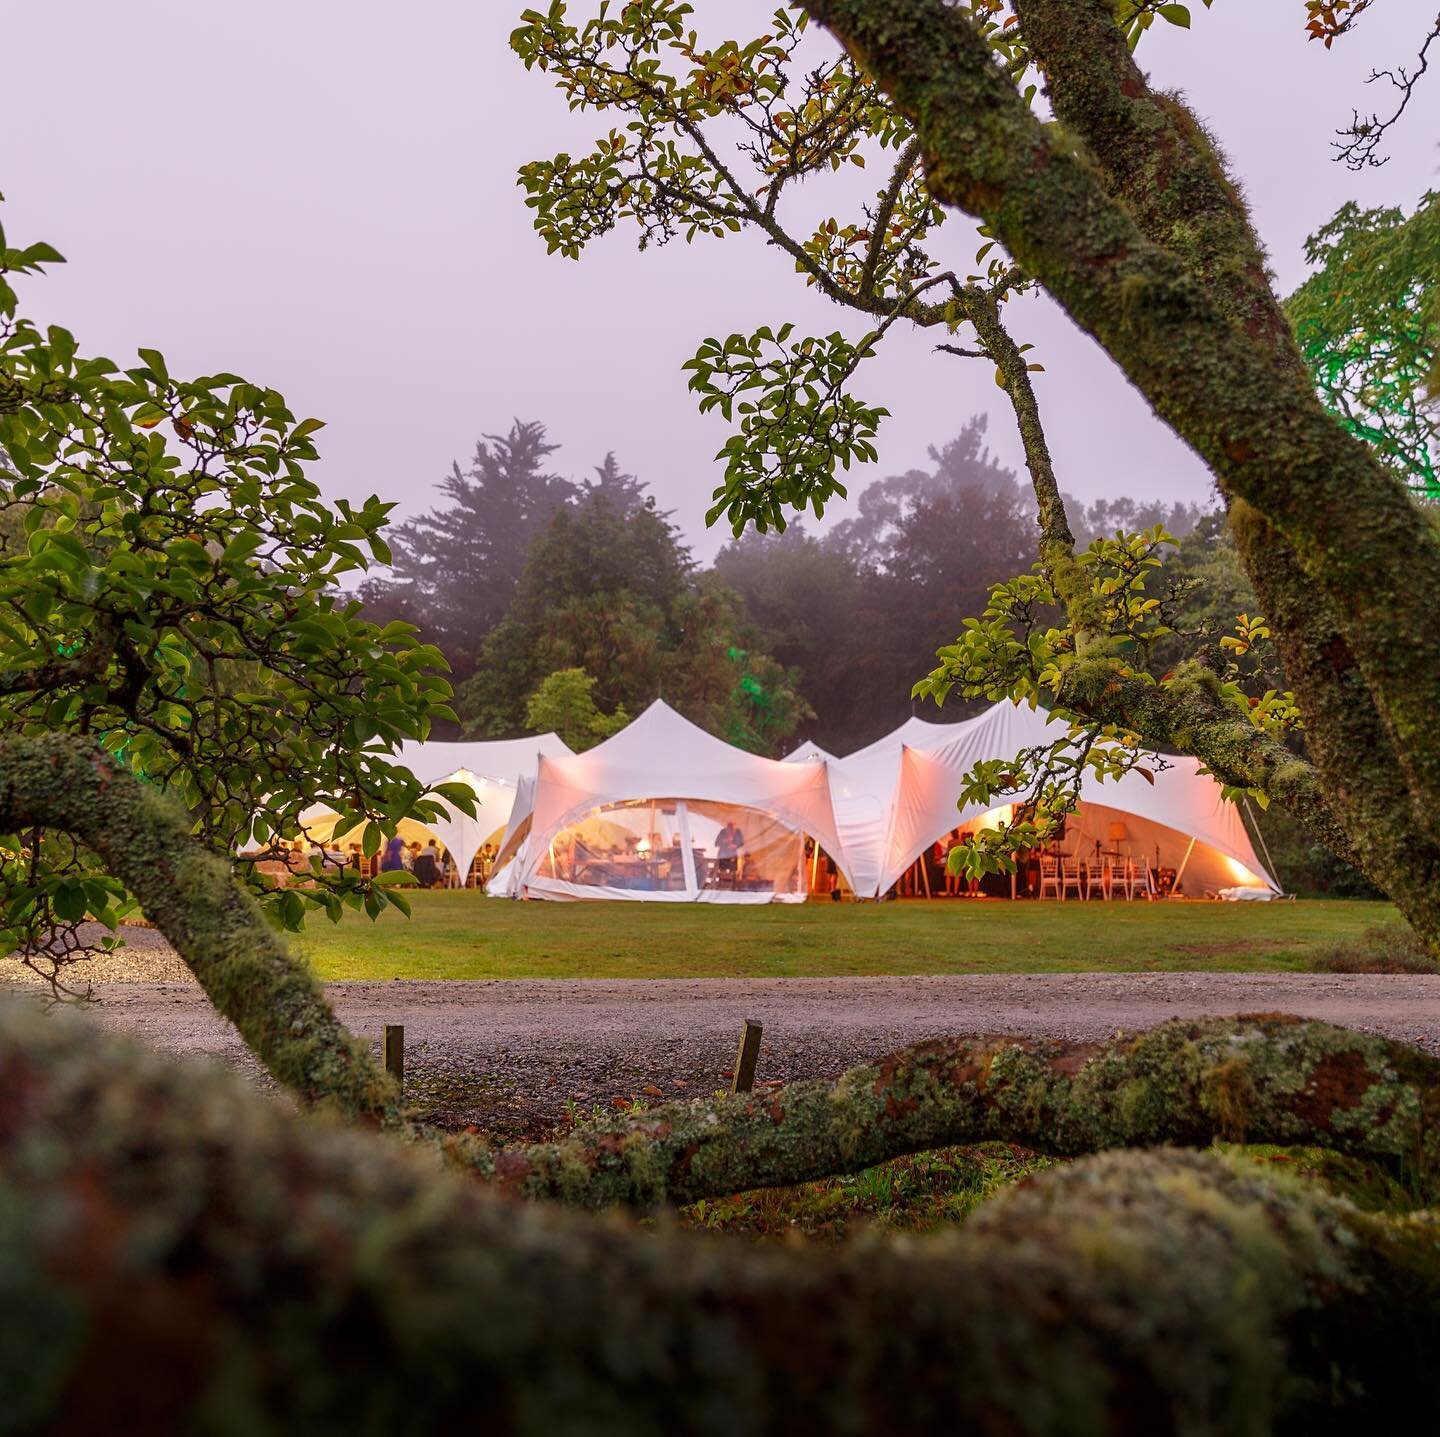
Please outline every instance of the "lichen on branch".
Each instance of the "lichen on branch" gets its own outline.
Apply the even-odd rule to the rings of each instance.
[[[635,1115],[583,1126],[557,1142],[522,1148],[492,1148],[462,1135],[447,1142],[450,1159],[503,1190],[583,1206],[681,1204],[756,1187],[786,1185],[868,1167],[896,1156],[948,1145],[1000,1140],[1067,1157],[1119,1147],[1206,1146],[1216,1139],[1327,1147],[1387,1165],[1429,1191],[1440,1192],[1440,1062],[1404,1045],[1323,1024],[1276,1016],[1173,1022],[1096,1045],[992,1039],[941,1039],[923,1043],[829,1081],[801,1081],[767,1092],[667,1105]]]
[[[1440,1335],[1440,1258],[1432,1218],[1368,1215],[1316,1189],[1201,1153],[1112,1154],[1052,1170],[983,1206],[964,1229],[921,1242],[859,1241],[831,1251],[763,1247],[499,1199],[376,1136],[302,1120],[251,1093],[235,1074],[171,1062],[63,1013],[53,1020],[11,1000],[0,1005],[0,1292],[17,1321],[0,1348],[6,1419],[21,1430],[112,1431],[117,1410],[146,1431],[440,1430],[489,1422],[510,1432],[621,1431],[642,1433],[1007,1431],[1033,1437],[1123,1431],[1217,1434],[1400,1428],[1440,1398],[1433,1348]]]
[[[59,830],[84,843],[131,894],[188,965],[219,1013],[229,1020],[272,1076],[304,1101],[368,1123],[397,1123],[399,1092],[365,1049],[336,1019],[314,977],[295,959],[223,860],[195,838],[189,818],[174,799],[144,784],[95,742],[79,736],[56,734],[32,739],[0,735],[0,835],[39,825]]]

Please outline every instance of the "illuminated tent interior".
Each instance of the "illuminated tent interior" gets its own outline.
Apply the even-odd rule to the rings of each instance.
[[[568,757],[540,757],[532,783],[522,783],[499,859],[506,867],[489,891],[536,898],[744,903],[803,902],[808,891],[804,838],[813,836],[828,852],[840,851],[826,764],[789,765],[747,753],[713,737],[658,700],[621,732],[584,753]]]
[[[426,784],[463,783],[475,793],[476,814],[468,815],[441,799],[445,814],[425,825],[407,817],[397,826],[397,833],[408,843],[434,838],[448,851],[457,873],[467,875],[475,856],[486,842],[498,845],[509,821],[521,778],[532,771],[540,755],[565,756],[573,752],[553,732],[523,739],[480,742],[405,742],[396,758]],[[346,852],[360,841],[360,828],[336,834],[337,814],[319,804],[301,816],[306,837],[335,851]]]
[[[707,733],[658,701],[618,734],[577,755],[553,734],[509,742],[407,744],[399,756],[424,783],[467,782],[478,799],[475,818],[452,808],[427,827],[406,819],[398,830],[407,843],[436,836],[463,875],[483,843],[497,843],[501,852],[487,891],[499,896],[745,903],[805,900],[815,872],[813,840],[831,857],[854,895],[869,899],[889,892],[923,853],[955,830],[1011,821],[1010,807],[957,809],[963,776],[979,760],[1010,757],[1063,736],[1066,727],[1037,710],[1002,702],[967,722],[937,725],[913,717],[893,733],[842,759],[806,743],[778,763],[740,750]],[[1085,775],[1078,810],[1068,821],[1062,851],[1075,858],[1169,870],[1177,894],[1265,896],[1279,889],[1257,856],[1238,810],[1194,758],[1168,758],[1150,781],[1136,771],[1112,781]],[[309,838],[343,851],[360,839],[358,831],[336,835],[334,812],[315,808],[304,819]]]
[[[842,839],[850,844],[843,867],[852,877],[857,897],[884,894],[928,848],[954,830],[1010,820],[1010,807],[957,809],[964,774],[980,760],[1010,757],[1064,735],[1065,726],[1036,710],[1002,701],[972,720],[953,725],[934,725],[912,718],[895,733],[846,758],[828,762]],[[1258,859],[1236,806],[1223,798],[1220,786],[1192,757],[1169,758],[1151,783],[1137,771],[1103,782],[1091,773],[1083,778],[1079,808],[1068,822],[1063,848],[1077,858],[1132,859],[1175,871],[1176,891],[1193,896],[1229,889],[1276,892],[1279,888]],[[788,760],[806,765],[814,758],[801,748]]]

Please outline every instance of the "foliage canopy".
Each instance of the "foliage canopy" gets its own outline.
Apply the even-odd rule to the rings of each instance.
[[[377,627],[337,587],[342,578],[390,556],[382,535],[389,504],[328,504],[307,472],[321,421],[295,418],[278,392],[227,373],[188,379],[172,374],[160,352],[143,348],[132,368],[81,355],[73,335],[58,326],[41,329],[20,315],[14,282],[62,259],[48,244],[10,247],[0,231],[0,444],[10,467],[0,478],[0,730],[13,737],[66,733],[92,740],[126,769],[181,799],[200,842],[227,856],[246,846],[263,853],[298,830],[304,809],[319,802],[367,823],[366,847],[378,847],[382,826],[431,810],[413,777],[386,759],[402,739],[424,737],[450,695],[439,652],[417,642],[404,624]],[[78,925],[88,912],[111,924],[127,902],[122,885],[74,840],[37,829],[0,836],[0,953],[16,950],[51,974],[81,945]],[[399,896],[349,873],[316,875],[312,886],[273,891],[251,856],[239,869],[278,920],[293,928],[315,904],[337,919],[345,903],[376,911]]]

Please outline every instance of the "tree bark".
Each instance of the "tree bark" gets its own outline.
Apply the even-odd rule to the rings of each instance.
[[[1434,1218],[1369,1216],[1312,1188],[1200,1153],[1115,1154],[1054,1170],[987,1204],[963,1230],[922,1242],[859,1241],[834,1250],[764,1247],[505,1201],[447,1176],[383,1138],[300,1119],[247,1090],[235,1075],[168,1062],[64,1014],[47,1019],[13,999],[0,1005],[0,1386],[11,1431],[113,1432],[119,1414],[131,1430],[306,1433],[491,1427],[513,1433],[903,1432],[1214,1434],[1401,1430],[1440,1399],[1440,1245]]]
[[[1057,117],[1085,143],[1109,194],[1122,203],[1146,236],[1188,265],[1229,320],[1268,355],[1276,370],[1312,393],[1314,387],[1279,299],[1273,292],[1263,248],[1215,143],[1180,100],[1151,88],[1109,12],[1065,0],[1019,0],[1025,40],[1043,73]],[[1404,764],[1362,677],[1352,644],[1332,604],[1319,593],[1284,535],[1256,508],[1239,498],[1230,504],[1232,530],[1245,568],[1270,618],[1304,718],[1307,744],[1349,840],[1347,857],[1394,895],[1418,931],[1440,935],[1440,896],[1435,889],[1440,846],[1416,841],[1409,823],[1395,821],[1411,807]],[[1355,755],[1364,755],[1367,782],[1353,783]]]
[[[922,139],[931,194],[983,217],[1019,261],[1116,360],[1162,418],[1207,461],[1230,502],[1245,501],[1282,535],[1313,603],[1318,595],[1339,625],[1385,741],[1348,755],[1341,790],[1384,784],[1399,770],[1406,804],[1386,818],[1432,854],[1440,854],[1440,730],[1432,720],[1440,701],[1440,629],[1433,623],[1433,594],[1440,591],[1440,541],[1395,478],[1324,411],[1301,367],[1281,359],[1290,341],[1279,333],[1246,216],[1212,151],[1209,179],[1200,176],[1203,134],[1184,132],[1183,109],[1149,106],[1143,93],[1129,109],[1115,98],[1135,83],[1108,41],[1119,35],[1104,0],[1034,1],[1020,7],[1034,22],[1059,107],[1090,130],[1100,158],[1075,152],[1075,138],[1049,131],[1033,116],[964,15],[940,0],[805,0],[804,8],[835,32],[884,87]],[[1145,138],[1152,144],[1135,184],[1123,196],[1106,188],[1106,145],[1117,176]],[[1168,221],[1168,248],[1146,233]]]
[[[1304,719],[1306,743],[1330,805],[1351,842],[1354,863],[1391,896],[1415,930],[1440,950],[1440,844],[1426,840],[1408,821],[1408,782],[1371,699],[1350,645],[1334,621],[1333,611],[1304,582],[1296,583],[1286,543],[1265,517],[1241,501],[1231,508],[1231,526],[1275,632],[1283,661]]]
[[[1000,1140],[1067,1157],[1120,1147],[1205,1146],[1218,1139],[1332,1148],[1385,1166],[1440,1199],[1440,1061],[1405,1045],[1329,1025],[1273,1015],[1167,1023],[1144,1034],[1123,1034],[1102,1045],[963,1039],[931,1040],[848,1072],[836,1082],[802,1081],[772,1091],[661,1106],[639,1115],[582,1126],[559,1142],[497,1150],[462,1136],[445,1143],[452,1160],[507,1192],[586,1206],[682,1204],[757,1187],[786,1185],[862,1169],[897,1156],[948,1145]]]
[[[1316,767],[1277,738],[1258,729],[1221,694],[1218,677],[1197,661],[1182,665],[1170,683],[1155,684],[1145,675],[1118,672],[1110,636],[1104,632],[1103,600],[1092,592],[1090,573],[1076,561],[1073,538],[1025,358],[1003,324],[994,301],[972,294],[967,313],[1011,400],[1038,508],[1040,560],[1074,635],[1076,656],[1056,697],[1061,706],[1088,720],[1130,729],[1158,748],[1177,747],[1201,759],[1218,779],[1237,788],[1256,788],[1299,820],[1315,839],[1344,860],[1366,868],[1366,858],[1339,819],[1331,796],[1324,793]],[[1424,885],[1395,884],[1406,893],[1407,913],[1420,931],[1440,934],[1440,915],[1431,915]],[[1329,652],[1314,634],[1314,595],[1294,619],[1290,646],[1308,653]],[[1377,835],[1382,851],[1369,862],[1371,877],[1381,886],[1396,882],[1397,867],[1381,862],[1393,856],[1388,834]],[[1370,751],[1388,744],[1366,694],[1362,714],[1349,716],[1352,730],[1367,719],[1372,729]],[[1273,568],[1282,550],[1274,534],[1266,552]],[[1399,776],[1396,768],[1382,798],[1389,797]],[[1302,646],[1296,640],[1302,625],[1309,641]],[[1414,851],[1408,848],[1402,856],[1413,865]]]
[[[316,981],[291,955],[221,859],[199,844],[182,809],[171,798],[143,784],[91,740],[57,734],[38,738],[0,737],[0,834],[35,826],[64,830],[91,849],[126,887],[190,968],[217,1010],[229,1020],[274,1078],[309,1104],[321,1104],[347,1117],[378,1124],[398,1122],[398,1090],[361,1045],[336,1019]]]

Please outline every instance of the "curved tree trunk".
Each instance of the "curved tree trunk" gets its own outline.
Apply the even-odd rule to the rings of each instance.
[[[1182,664],[1168,683],[1156,684],[1147,675],[1130,672],[1105,629],[1102,600],[1093,593],[1089,572],[1079,563],[1025,356],[1001,322],[994,299],[973,298],[966,311],[1012,403],[1027,468],[1037,500],[1041,562],[1075,635],[1077,661],[1067,669],[1057,697],[1062,706],[1085,718],[1134,730],[1144,741],[1161,748],[1174,747],[1197,756],[1219,780],[1237,787],[1259,789],[1298,820],[1313,838],[1347,862],[1367,867],[1366,859],[1337,817],[1332,796],[1324,792],[1315,766],[1300,757],[1281,740],[1258,729],[1222,693],[1218,676],[1196,660]],[[1307,586],[1308,604],[1283,608],[1265,574],[1250,565],[1251,577],[1269,598],[1266,609],[1283,627],[1289,672],[1304,670],[1313,694],[1316,665],[1302,665],[1301,658],[1325,648],[1313,638],[1297,653],[1296,632],[1313,628],[1314,596]],[[1422,882],[1394,883],[1400,869],[1394,862],[1368,863],[1372,882],[1397,887],[1417,930],[1440,934],[1440,917]],[[1367,695],[1349,715],[1351,730],[1367,721],[1371,730],[1359,750],[1385,751],[1387,744]],[[1274,561],[1282,548],[1272,531],[1268,541],[1249,545]],[[1388,801],[1400,778],[1395,771],[1379,802]],[[1393,844],[1386,845],[1384,857],[1391,860]]]
[[[299,1120],[246,1090],[234,1075],[167,1062],[62,1014],[47,1020],[13,1000],[0,1010],[0,1290],[0,1384],[9,1429],[111,1433],[119,1413],[132,1430],[234,1433],[486,1429],[520,1433],[904,1432],[1214,1434],[1398,1430],[1440,1400],[1440,1244],[1431,1219],[1370,1217],[1305,1185],[1283,1185],[1207,1154],[1115,1154],[1049,1172],[985,1206],[964,1230],[929,1241],[852,1243],[836,1251],[765,1248],[508,1202],[449,1178],[382,1138]]]
[[[864,1168],[894,1157],[947,1145],[1001,1140],[1064,1156],[1165,1144],[1203,1148],[1217,1139],[1331,1148],[1382,1164],[1440,1198],[1440,1061],[1406,1045],[1328,1025],[1272,1016],[1170,1022],[1144,1034],[1123,1034],[1102,1045],[951,1039],[921,1043],[878,1063],[855,1068],[834,1083],[804,1080],[767,1093],[675,1104],[580,1128],[560,1142],[495,1151],[464,1137],[446,1142],[451,1159],[507,1191],[584,1206],[681,1204],[762,1186],[787,1185]]]
[[[167,796],[144,785],[93,742],[58,734],[39,738],[0,737],[0,833],[38,826],[64,830],[98,854],[109,873],[121,880],[191,969],[218,1011],[231,1021],[272,1076],[307,1102],[331,1107],[346,1116],[376,1123],[397,1121],[399,1093],[362,1045],[337,1021],[317,982],[292,956],[220,859],[194,839],[182,809]]]
[[[1118,363],[1160,416],[1207,461],[1229,503],[1246,503],[1284,542],[1269,553],[1255,524],[1241,533],[1241,555],[1271,610],[1288,604],[1310,621],[1280,637],[1282,650],[1297,671],[1297,697],[1313,734],[1325,794],[1368,873],[1391,891],[1426,938],[1440,950],[1440,910],[1420,898],[1440,876],[1440,631],[1433,621],[1433,594],[1440,590],[1440,539],[1396,479],[1322,408],[1294,348],[1241,200],[1199,124],[1173,98],[1153,94],[1128,54],[1108,0],[1018,0],[1022,29],[1044,71],[1062,129],[1041,125],[963,11],[938,0],[801,0],[801,6],[845,42],[917,129],[932,196],[981,217],[1017,260]],[[1408,836],[1400,861],[1395,861],[1396,832]]]

